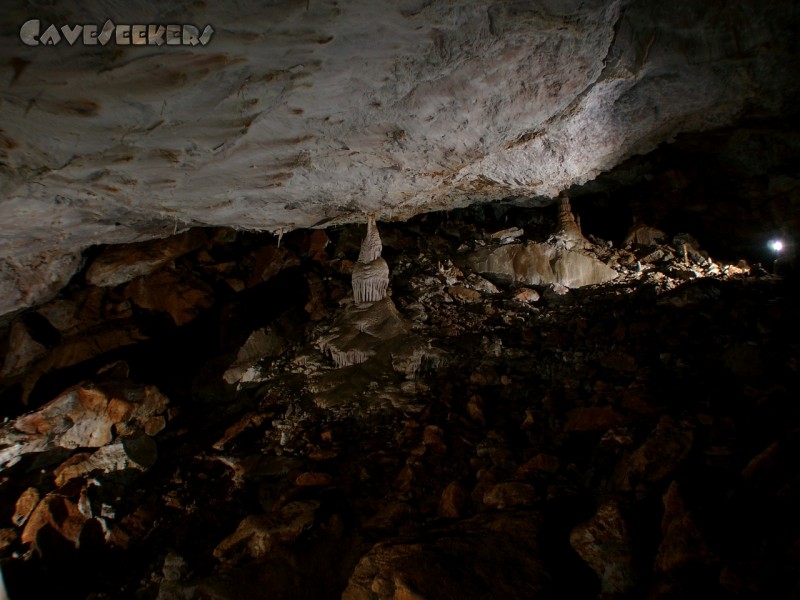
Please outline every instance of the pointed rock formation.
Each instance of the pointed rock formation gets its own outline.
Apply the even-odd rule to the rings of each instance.
[[[368,219],[368,227],[367,234],[362,242],[359,256],[352,275],[352,284],[355,303],[376,302],[383,299],[386,295],[389,282],[389,270],[386,261],[381,257],[382,249],[382,244],[379,232],[376,224],[374,215],[370,215]]]
[[[577,222],[572,212],[568,196],[562,194],[558,199],[558,231],[555,236],[558,240],[563,241],[568,249],[576,247],[582,247],[589,243],[583,235]]]

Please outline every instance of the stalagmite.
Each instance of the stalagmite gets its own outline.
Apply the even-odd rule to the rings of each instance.
[[[355,303],[376,302],[386,297],[389,281],[389,270],[386,261],[381,257],[382,247],[380,235],[376,224],[374,215],[370,215],[368,219],[368,227],[367,234],[362,242],[359,256],[352,275],[352,284]]]
[[[558,199],[558,230],[555,237],[560,240],[566,243],[567,248],[570,249],[576,246],[582,246],[588,243],[581,230],[572,212],[568,196],[562,194]]]

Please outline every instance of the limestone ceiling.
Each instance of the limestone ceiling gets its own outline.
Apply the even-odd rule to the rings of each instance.
[[[339,0],[196,2],[185,10],[176,3],[110,0],[84,7],[82,1],[3,3],[0,24],[3,84],[0,99],[0,239],[5,260],[0,273],[0,314],[51,296],[80,265],[79,252],[97,243],[119,243],[168,235],[192,226],[215,225],[274,231],[364,219],[365,213],[376,213],[379,219],[403,219],[417,212],[512,196],[550,197],[682,132],[730,124],[743,114],[779,115],[797,95],[794,34],[800,10],[795,2],[566,0],[499,2],[464,0]],[[215,29],[207,45],[185,46],[70,44],[27,46],[20,40],[20,25],[33,18],[47,25],[102,25],[109,18],[118,24],[188,24]]]

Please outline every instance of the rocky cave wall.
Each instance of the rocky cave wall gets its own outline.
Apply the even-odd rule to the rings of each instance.
[[[0,228],[2,232],[1,313],[6,313],[50,299],[81,266],[81,252],[92,245],[138,241],[173,234],[194,226],[221,226],[274,232],[364,219],[371,212],[382,220],[405,219],[416,213],[508,197],[534,198],[541,203],[680,133],[732,125],[744,116],[758,119],[783,117],[797,106],[796,35],[799,9],[794,2],[652,2],[615,0],[511,2],[454,2],[411,0],[397,2],[312,0],[261,2],[196,3],[188,10],[166,3],[110,2],[91,8],[69,1],[46,5],[16,1],[3,4],[0,23],[5,89],[0,106],[2,161],[0,165]],[[109,17],[120,23],[190,23],[216,30],[208,45],[191,47],[55,45],[31,47],[20,43],[19,26],[28,19],[39,18],[43,25],[101,24]]]

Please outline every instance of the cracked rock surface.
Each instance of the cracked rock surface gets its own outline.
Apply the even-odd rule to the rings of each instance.
[[[0,268],[0,313],[7,313],[51,299],[80,268],[79,252],[93,245],[158,239],[194,226],[220,226],[273,232],[360,220],[365,213],[376,213],[380,220],[405,219],[417,213],[514,196],[549,198],[679,134],[733,124],[740,116],[778,117],[797,102],[795,39],[800,9],[795,2],[706,1],[693,3],[616,0],[512,2],[508,1],[279,0],[272,2],[194,3],[189,10],[176,4],[113,0],[93,9],[75,0],[51,6],[11,0],[0,9],[0,50],[5,90],[0,105],[0,251],[7,259]],[[216,30],[208,45],[191,47],[57,45],[30,47],[19,42],[20,23],[39,17],[44,25],[102,24],[109,16],[119,23],[188,23]]]

